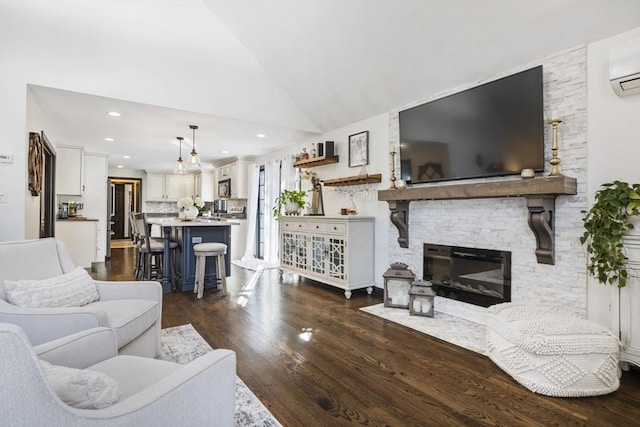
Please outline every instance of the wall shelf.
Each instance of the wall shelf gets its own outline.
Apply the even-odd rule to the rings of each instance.
[[[528,224],[536,238],[537,247],[535,252],[539,263],[554,264],[554,227],[553,219],[555,208],[555,198],[560,195],[575,195],[577,191],[576,178],[561,176],[546,176],[529,179],[514,179],[473,183],[459,183],[448,185],[435,185],[400,189],[378,190],[378,200],[388,202],[391,213],[390,221],[398,228],[399,234],[398,240],[400,247],[408,248],[409,232],[408,228],[409,202],[416,200],[444,200],[509,197],[523,197],[527,199],[528,217]]]
[[[339,162],[339,156],[328,157],[322,156],[324,157],[317,157],[298,161],[293,163],[293,167],[300,168],[308,168],[330,164],[337,163]]]
[[[346,186],[367,184],[374,183],[380,183],[382,179],[381,174],[374,174],[372,175],[364,174],[360,175],[345,177],[324,180],[323,183],[325,187]]]

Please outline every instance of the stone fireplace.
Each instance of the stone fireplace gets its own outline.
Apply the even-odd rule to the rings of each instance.
[[[564,121],[559,128],[559,156],[561,160],[561,173],[577,180],[577,194],[556,197],[553,215],[553,230],[555,242],[555,264],[540,264],[535,255],[536,238],[527,224],[527,201],[522,197],[495,197],[449,200],[413,200],[408,207],[408,240],[406,249],[398,244],[399,231],[390,223],[388,241],[389,262],[401,261],[408,264],[418,277],[425,277],[424,243],[474,249],[485,248],[494,251],[510,253],[510,300],[514,302],[546,304],[562,304],[580,314],[586,315],[587,285],[584,250],[579,240],[583,231],[581,210],[587,209],[586,176],[587,126],[586,47],[580,46],[519,67],[477,82],[423,99],[402,108],[408,108],[539,64],[543,64],[543,78],[545,119],[560,118]],[[435,302],[436,311],[476,321],[483,319],[485,310],[482,306],[438,296]],[[396,151],[399,143],[398,114],[391,111],[389,115],[390,150]],[[548,175],[550,168],[548,161],[551,155],[551,133],[548,124],[545,128],[545,156],[547,164],[544,174]],[[493,179],[465,181],[484,182],[490,183]],[[400,159],[396,158],[396,170],[400,170]],[[447,185],[451,183],[430,184],[428,185]]]
[[[423,279],[432,282],[433,289],[438,296],[485,307],[492,305],[511,301],[511,252],[503,251],[433,244],[425,243],[423,255]]]

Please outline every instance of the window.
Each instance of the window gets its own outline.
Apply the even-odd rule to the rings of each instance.
[[[265,200],[265,170],[264,165],[261,165],[259,171],[258,205],[257,221],[256,224],[256,237],[257,235],[256,244],[257,245],[256,252],[256,257],[260,259],[264,259],[265,245],[265,216],[269,213],[265,211],[266,207]]]

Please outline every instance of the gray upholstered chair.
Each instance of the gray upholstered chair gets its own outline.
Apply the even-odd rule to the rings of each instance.
[[[4,426],[110,426],[234,426],[235,376],[236,364],[235,353],[229,350],[214,350],[185,365],[142,357],[117,355],[115,334],[108,328],[89,329],[33,348],[23,331],[15,325],[0,323],[0,375],[2,382],[0,389],[0,423]],[[113,379],[117,385],[111,383],[120,394],[120,398],[110,406],[99,409],[80,409],[70,406],[58,397],[61,393],[79,395],[75,390],[85,385],[80,381],[68,382],[63,377],[63,384],[46,375],[38,359],[57,365],[102,373]],[[90,385],[94,397],[104,384]],[[81,376],[89,372],[80,371]]]
[[[95,281],[99,296],[98,300],[79,307],[27,308],[11,304],[7,299],[4,280],[39,280],[48,279],[72,272],[75,268],[63,243],[52,238],[37,240],[0,243],[0,321],[19,325],[27,334],[32,344],[36,345],[72,334],[79,331],[102,326],[112,328],[115,332],[120,353],[149,357],[155,357],[159,354],[162,306],[162,286],[157,282],[111,282]]]

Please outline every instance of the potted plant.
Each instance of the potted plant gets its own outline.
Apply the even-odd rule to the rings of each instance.
[[[291,215],[298,214],[299,210],[305,207],[307,203],[305,199],[306,191],[300,190],[283,190],[275,201],[275,205],[273,208],[273,214],[276,219],[280,217],[284,208],[286,215]]]
[[[626,285],[628,274],[626,267],[627,259],[625,255],[622,240],[624,233],[634,228],[632,222],[640,213],[640,184],[630,184],[616,180],[612,183],[604,183],[596,193],[594,205],[587,211],[582,211],[585,215],[583,219],[585,231],[580,240],[582,244],[587,244],[587,250],[589,261],[587,268],[589,274],[596,278],[603,284],[616,284],[621,288]]]

